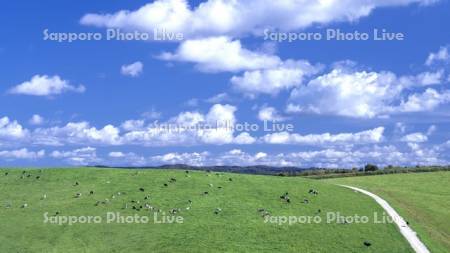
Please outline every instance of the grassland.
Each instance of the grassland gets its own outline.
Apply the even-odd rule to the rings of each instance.
[[[422,240],[432,252],[450,252],[450,172],[435,172],[431,173],[407,174],[402,174],[375,176],[355,177],[324,180],[328,182],[338,184],[345,184],[362,188],[370,191],[380,196],[389,202],[399,213],[403,217],[409,222],[411,227],[416,231]]]
[[[0,222],[2,226],[0,233],[0,252],[412,252],[409,246],[393,224],[355,223],[349,224],[325,223],[326,212],[338,212],[346,216],[355,215],[372,217],[374,212],[383,213],[382,209],[370,198],[346,189],[321,181],[298,178],[230,174],[163,170],[129,170],[81,168],[77,169],[7,170],[0,170]],[[120,212],[122,216],[145,215],[152,217],[157,208],[168,214],[172,208],[181,208],[176,215],[184,218],[183,223],[161,224],[137,224],[99,223],[64,225],[44,223],[44,212],[54,217],[71,216],[104,216],[108,212]],[[283,225],[264,223],[259,208],[267,209],[271,216],[320,216],[324,219],[322,223]],[[148,202],[155,210],[142,209],[138,211],[132,209],[132,205],[142,205]],[[279,196],[289,191],[291,203],[282,200]],[[309,189],[318,190],[318,195],[308,194]],[[371,242],[370,248],[364,245],[365,241]],[[309,200],[308,204],[303,203],[305,198]],[[169,182],[172,177],[177,182]],[[75,197],[77,193],[82,193],[80,197]],[[144,196],[151,196],[146,201]],[[139,200],[140,204],[132,202]]]

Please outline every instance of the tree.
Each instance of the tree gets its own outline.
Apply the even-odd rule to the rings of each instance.
[[[365,171],[377,171],[379,169],[378,166],[371,164],[367,164],[365,167]]]

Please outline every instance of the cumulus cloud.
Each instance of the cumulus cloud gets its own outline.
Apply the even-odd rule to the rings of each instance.
[[[411,166],[416,165],[443,165],[448,164],[448,157],[443,157],[439,150],[439,146],[423,147],[416,143],[410,143],[409,147],[402,149],[391,145],[381,146],[377,145],[357,146],[348,146],[344,147],[302,151],[283,153],[270,153],[262,151],[257,151],[253,153],[247,152],[240,149],[233,149],[229,151],[217,153],[205,152],[200,152],[182,153],[174,152],[151,156],[142,161],[147,166],[151,166],[169,164],[184,164],[196,166],[230,165],[243,166],[261,165],[274,166],[294,166],[307,168],[311,167],[328,168],[345,168],[362,167],[369,162],[380,166],[397,165]]]
[[[22,149],[6,151],[0,151],[0,158],[7,160],[27,159],[33,160],[36,159],[43,158],[45,155],[45,150],[41,150],[36,152],[32,151],[30,151],[26,148],[22,148]]]
[[[46,75],[34,75],[30,81],[27,81],[16,86],[9,90],[9,93],[14,94],[28,95],[37,96],[49,96],[58,95],[67,92],[73,92],[82,93],[85,91],[85,87],[83,85],[75,86],[70,85],[68,81],[61,79],[58,75],[50,77]]]
[[[448,47],[441,47],[438,52],[432,53],[430,53],[425,63],[428,66],[430,66],[438,62],[447,62],[450,60],[450,56],[448,51]]]
[[[79,144],[113,145],[117,145],[121,144],[120,135],[120,130],[112,125],[107,125],[100,129],[93,127],[92,128],[88,122],[71,122],[62,127],[40,128],[33,131],[33,144],[61,146],[65,144]]]
[[[414,93],[405,98],[404,97],[409,90],[419,88],[423,86],[439,83],[442,76],[441,70],[435,73],[422,73],[416,76],[405,76],[397,77],[393,72],[377,72],[355,71],[343,68],[337,68],[328,73],[312,80],[304,87],[297,88],[292,91],[286,111],[290,113],[310,113],[336,115],[350,117],[371,118],[386,115],[393,113],[431,111],[441,105],[449,102],[450,91],[444,91],[441,93],[432,88],[428,88],[422,93]]]
[[[169,32],[182,33],[188,38],[195,38],[221,35],[234,36],[243,36],[249,34],[261,34],[265,28],[271,28],[275,30],[289,31],[303,29],[316,24],[328,24],[334,22],[352,22],[369,15],[376,8],[395,6],[403,6],[415,3],[426,5],[437,1],[434,0],[393,0],[389,1],[381,0],[359,1],[350,0],[338,1],[304,1],[292,0],[278,1],[262,0],[240,1],[210,0],[203,2],[193,9],[186,0],[158,0],[149,3],[134,11],[122,10],[112,14],[98,14],[92,13],[84,15],[80,20],[81,24],[99,27],[118,28],[143,31],[152,33],[156,29],[163,29]]]
[[[315,134],[301,135],[296,133],[282,132],[268,134],[262,137],[263,142],[269,144],[282,144],[305,145],[340,145],[359,144],[378,143],[384,140],[383,139],[384,127],[380,127],[373,129],[369,130],[355,133],[346,133],[332,134],[328,133],[320,134]]]
[[[399,106],[398,110],[402,112],[416,112],[429,111],[434,109],[443,104],[450,102],[450,91],[445,91],[441,93],[434,89],[430,88],[425,90],[425,92],[421,93],[415,93],[409,96],[406,101],[402,101],[401,105]]]
[[[41,116],[37,114],[35,114],[30,118],[29,123],[32,125],[40,125],[44,123],[45,121],[45,119]]]
[[[310,112],[320,114],[333,114],[342,116],[357,117],[366,117],[370,118],[387,111],[387,107],[398,97],[402,89],[396,82],[397,80],[394,74],[387,72],[348,72],[342,69],[334,69],[329,73],[318,77],[310,81],[307,86],[296,89],[291,93],[291,99],[292,103],[290,111]]]
[[[163,60],[189,62],[196,64],[197,68],[202,71],[209,72],[217,72],[224,71],[235,72],[243,70],[250,70],[263,69],[278,66],[281,61],[279,57],[261,52],[254,52],[244,48],[239,40],[233,40],[227,37],[220,36],[222,37],[216,37],[194,40],[187,40],[181,44],[175,53],[165,52],[158,57]]]
[[[263,107],[259,110],[258,115],[258,119],[262,121],[273,121],[278,122],[286,120],[286,118],[279,114],[279,112],[273,107]]]
[[[428,141],[428,137],[425,134],[418,132],[416,133],[409,134],[403,137],[402,138],[401,140],[402,142],[415,143],[427,142]]]
[[[128,65],[123,65],[121,68],[121,74],[126,76],[137,77],[142,74],[144,66],[142,62],[138,61]]]
[[[124,156],[126,155],[122,152],[110,152],[109,155],[109,157],[118,158],[126,157]]]
[[[16,121],[12,121],[7,117],[4,117],[0,118],[0,140],[19,140],[24,139],[29,136],[29,132],[28,130],[24,128]]]
[[[145,128],[145,121],[143,120],[127,120],[121,124],[121,128],[125,130],[126,131],[130,131],[141,130]]]
[[[232,76],[231,81],[233,88],[248,95],[253,96],[260,94],[267,94],[276,95],[283,90],[288,90],[294,87],[297,87],[302,84],[304,78],[316,74],[319,70],[321,66],[314,66],[306,61],[295,61],[289,60],[279,64],[279,66],[262,70],[247,71],[241,76]]]
[[[97,156],[96,148],[88,147],[83,147],[85,148],[81,148],[69,151],[53,151],[49,156],[56,159],[60,159],[65,161],[72,165],[82,166],[83,165],[94,165],[103,161],[102,159]]]
[[[127,132],[122,137],[123,143],[148,146],[172,146],[176,145],[183,146],[188,146],[206,144],[214,145],[233,144],[250,144],[254,142],[254,138],[247,134],[242,133],[236,136],[234,126],[237,121],[235,114],[237,107],[229,105],[214,104],[206,114],[194,111],[183,112],[165,122],[159,122],[156,124],[151,124],[144,129]]]

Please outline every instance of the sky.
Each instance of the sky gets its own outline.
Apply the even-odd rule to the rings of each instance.
[[[318,0],[248,1],[226,0],[187,1],[183,0],[131,1],[61,1],[51,0],[43,2],[18,0],[3,3],[3,13],[0,17],[2,32],[0,43],[0,167],[34,166],[41,167],[98,165],[121,166],[153,166],[167,164],[212,165],[254,165],[345,168],[359,167],[372,163],[382,166],[448,165],[450,160],[450,35],[447,30],[450,19],[450,2],[446,0]]]

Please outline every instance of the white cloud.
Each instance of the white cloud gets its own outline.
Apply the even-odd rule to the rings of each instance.
[[[279,114],[279,112],[273,107],[263,107],[259,110],[258,115],[258,119],[262,121],[273,121],[278,122],[286,120],[286,118]]]
[[[317,73],[321,67],[317,66],[312,66],[308,61],[295,61],[289,60],[276,67],[263,70],[247,71],[241,76],[232,76],[231,82],[234,88],[235,89],[248,95],[253,96],[260,94],[267,94],[276,95],[283,90],[288,90],[294,87],[296,87],[302,84],[304,77],[310,76]]]
[[[254,143],[254,138],[247,134],[236,135],[233,127],[237,121],[235,117],[236,107],[229,105],[216,104],[212,106],[207,114],[203,114],[199,112],[183,112],[166,122],[158,122],[158,124],[152,124],[141,130],[127,132],[121,138],[123,143],[135,145],[154,146],[185,146],[205,144],[219,145],[236,143],[243,144]]]
[[[126,76],[137,77],[142,74],[144,65],[143,64],[142,62],[138,61],[128,65],[123,65],[121,68],[121,74]]]
[[[445,73],[443,69],[442,69],[435,72],[423,72],[416,76],[416,83],[420,84],[424,86],[440,84],[444,81],[445,76]]]
[[[125,157],[125,154],[122,152],[110,152],[109,155],[109,157],[117,158],[121,158]]]
[[[333,71],[317,78],[309,82],[307,86],[294,89],[291,95],[291,102],[288,111],[293,111],[310,112],[320,114],[332,114],[351,117],[362,117],[371,118],[387,111],[389,106],[400,94],[402,87],[396,83],[397,79],[395,75],[389,72],[383,72],[379,73],[373,72],[348,72],[342,69],[334,69]]]
[[[306,145],[340,145],[359,144],[378,143],[384,140],[383,139],[384,127],[378,127],[378,128],[356,133],[346,133],[332,134],[328,133],[320,134],[315,134],[301,135],[296,133],[282,132],[268,134],[262,137],[263,142],[269,144],[283,144]]]
[[[435,133],[437,129],[436,125],[432,125],[428,128],[427,132],[427,136],[429,136]]]
[[[18,85],[8,91],[12,94],[17,94],[39,96],[48,96],[57,95],[66,92],[73,92],[82,93],[85,91],[85,87],[83,85],[75,86],[70,85],[68,81],[61,79],[58,75],[50,77],[46,75],[34,75],[31,80]]]
[[[233,142],[234,144],[245,145],[252,144],[256,142],[257,141],[256,138],[252,137],[249,133],[245,132],[241,133],[239,135],[235,137]]]
[[[442,155],[437,147],[425,148],[421,147],[416,143],[411,143],[411,150],[401,150],[393,145],[381,146],[375,145],[355,148],[351,146],[337,149],[333,148],[283,153],[268,153],[261,151],[252,154],[238,149],[234,149],[223,153],[213,154],[206,152],[180,153],[169,153],[150,157],[146,162],[147,165],[176,164],[184,164],[200,166],[227,165],[247,166],[254,165],[281,166],[294,166],[306,168],[312,167],[327,168],[345,168],[362,167],[369,162],[380,166],[397,165],[401,166],[428,165],[445,165],[449,163]]]
[[[143,120],[127,120],[121,124],[121,128],[125,130],[126,131],[131,131],[140,130],[144,129],[145,123],[145,121]]]
[[[405,136],[401,139],[401,141],[411,143],[417,143],[426,142],[428,141],[428,137],[422,133],[418,132],[416,133],[409,134]]]
[[[174,54],[167,52],[159,56],[160,59],[171,61],[179,61],[195,63],[199,70],[207,72],[214,72],[227,71],[234,72],[244,70],[249,70],[262,69],[274,67],[280,64],[281,60],[276,56],[263,53],[255,52],[243,48],[239,40],[232,40],[226,37],[213,37],[211,38],[193,40],[189,40],[182,43]]]
[[[36,159],[43,158],[45,155],[45,150],[41,150],[36,152],[32,151],[30,151],[26,148],[23,148],[18,150],[4,151],[0,151],[0,158],[8,160],[25,159]]]
[[[40,125],[44,123],[45,121],[45,119],[41,116],[37,114],[35,114],[30,118],[29,123],[32,125]]]
[[[33,141],[35,144],[61,146],[65,144],[79,144],[87,145],[85,144],[108,145],[117,145],[121,144],[120,135],[120,130],[112,125],[107,125],[101,129],[89,126],[91,125],[87,122],[71,122],[62,127],[40,128],[36,129],[33,133]]]
[[[150,162],[158,164],[188,164],[194,166],[200,166],[204,164],[209,154],[208,152],[204,152],[200,153],[195,152],[193,153],[168,153],[163,155],[155,156],[154,156],[150,158]]]
[[[0,119],[0,140],[4,139],[9,140],[18,140],[26,138],[29,134],[28,130],[23,128],[16,120],[12,121],[7,117],[3,117],[1,118]]]
[[[302,29],[317,24],[326,24],[334,22],[352,22],[367,16],[376,8],[395,6],[403,6],[414,3],[426,5],[437,1],[434,0],[393,0],[389,1],[381,0],[360,1],[348,0],[339,1],[329,0],[312,1],[296,0],[273,1],[265,0],[238,1],[210,0],[203,2],[193,9],[186,0],[157,0],[134,11],[122,10],[112,14],[87,14],[80,19],[81,24],[100,27],[121,28],[129,30],[138,30],[152,33],[156,29],[163,29],[169,32],[182,32],[186,38],[195,38],[221,35],[236,36],[243,36],[249,34],[261,34],[265,28],[271,28],[275,30],[289,31]]]
[[[104,161],[98,157],[96,152],[96,148],[88,147],[84,147],[86,148],[81,148],[70,151],[54,151],[49,155],[52,157],[58,159],[62,159],[73,165],[95,165],[98,163],[100,163]]]
[[[405,102],[404,100],[397,109],[402,112],[415,112],[430,111],[434,109],[443,104],[450,102],[450,91],[445,91],[440,93],[434,89],[429,88],[423,93],[416,93],[409,96]]]
[[[398,77],[391,72],[368,72],[364,71],[358,72],[342,68],[333,69],[330,73],[318,77],[310,81],[306,87],[300,87],[293,90],[287,107],[285,112],[294,113],[306,113],[325,114],[352,117],[369,118],[380,117],[394,113],[430,111],[443,104],[450,102],[450,91],[444,91],[441,93],[433,89],[429,88],[422,93],[415,93],[407,97],[406,102],[403,96],[410,89],[439,83],[442,76],[441,70],[435,73],[424,72],[416,76],[406,76]]]
[[[441,47],[439,51],[435,53],[430,53],[427,59],[425,64],[428,66],[430,66],[437,62],[441,61],[445,62],[450,60],[450,56],[448,51],[448,47]]]
[[[230,96],[226,93],[220,93],[216,95],[205,100],[206,102],[214,104],[220,103],[224,103],[232,101],[231,100]]]

